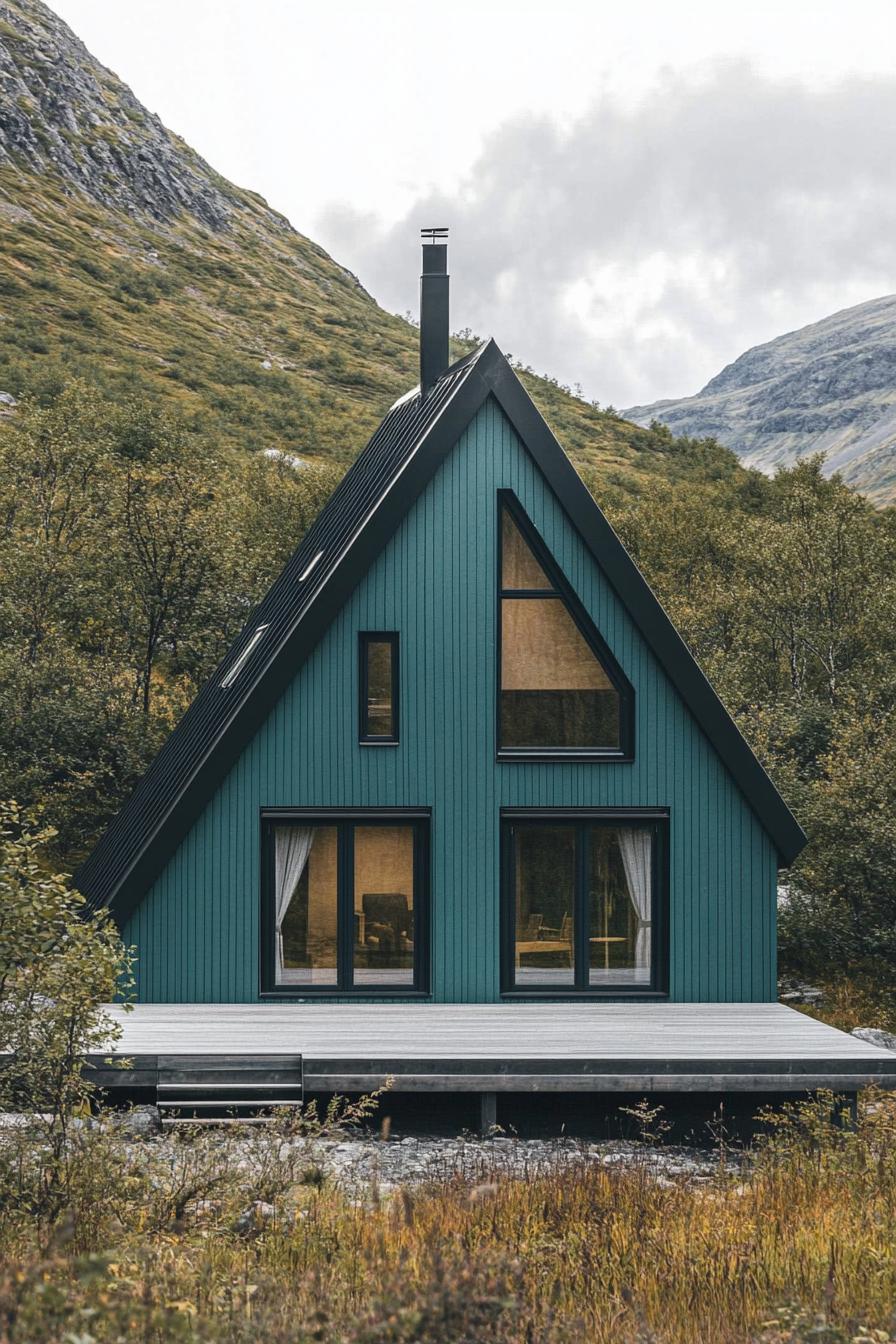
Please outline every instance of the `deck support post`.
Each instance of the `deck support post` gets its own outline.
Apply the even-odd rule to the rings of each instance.
[[[479,1133],[485,1137],[494,1129],[497,1123],[497,1093],[493,1091],[483,1091],[479,1096]]]

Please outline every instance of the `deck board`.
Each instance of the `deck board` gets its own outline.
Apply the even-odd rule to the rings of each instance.
[[[364,1090],[391,1076],[395,1086],[415,1089],[592,1090],[750,1090],[827,1087],[849,1090],[876,1078],[882,1085],[896,1087],[896,1054],[858,1040],[780,1004],[370,1004],[138,1004],[130,1013],[117,1006],[109,1010],[122,1025],[122,1035],[111,1051],[119,1055],[302,1055],[308,1090]]]

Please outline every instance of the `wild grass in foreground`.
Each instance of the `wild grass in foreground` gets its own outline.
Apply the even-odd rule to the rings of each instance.
[[[838,1127],[828,1098],[785,1111],[745,1166],[721,1164],[712,1181],[663,1179],[649,1142],[641,1159],[623,1171],[592,1162],[520,1180],[488,1172],[382,1197],[375,1188],[354,1201],[323,1177],[315,1149],[321,1126],[293,1118],[259,1133],[186,1130],[142,1143],[127,1139],[111,1125],[76,1128],[69,1142],[66,1210],[47,1218],[40,1198],[46,1177],[36,1145],[9,1129],[3,1142],[1,1340],[71,1344],[143,1341],[393,1344],[631,1342],[663,1344],[891,1340],[896,1289],[896,1105],[890,1097],[866,1096],[855,1132]]]

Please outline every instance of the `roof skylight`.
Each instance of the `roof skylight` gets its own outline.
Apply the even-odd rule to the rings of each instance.
[[[319,551],[311,560],[299,577],[299,582],[305,581],[311,574],[323,556],[323,551]]]
[[[265,624],[258,627],[253,633],[248,643],[221,682],[221,687],[226,689],[232,685],[244,667],[254,649],[256,648],[269,626]]]

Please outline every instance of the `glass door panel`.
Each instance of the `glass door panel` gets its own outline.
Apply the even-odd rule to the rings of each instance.
[[[337,985],[338,861],[337,827],[333,826],[314,827],[284,826],[275,829],[274,843],[276,939],[276,981],[277,985],[314,986],[333,986]]]
[[[520,987],[566,988],[574,986],[574,922],[576,871],[576,840],[573,826],[521,825],[514,828],[515,933],[514,964],[515,986]]]
[[[414,982],[415,890],[415,827],[408,825],[356,825],[354,829],[354,884],[353,981],[355,986],[412,986]]]
[[[652,881],[653,842],[651,829],[643,827],[619,827],[595,826],[588,829],[588,928],[589,934],[588,983],[594,987],[649,985],[651,977]]]

